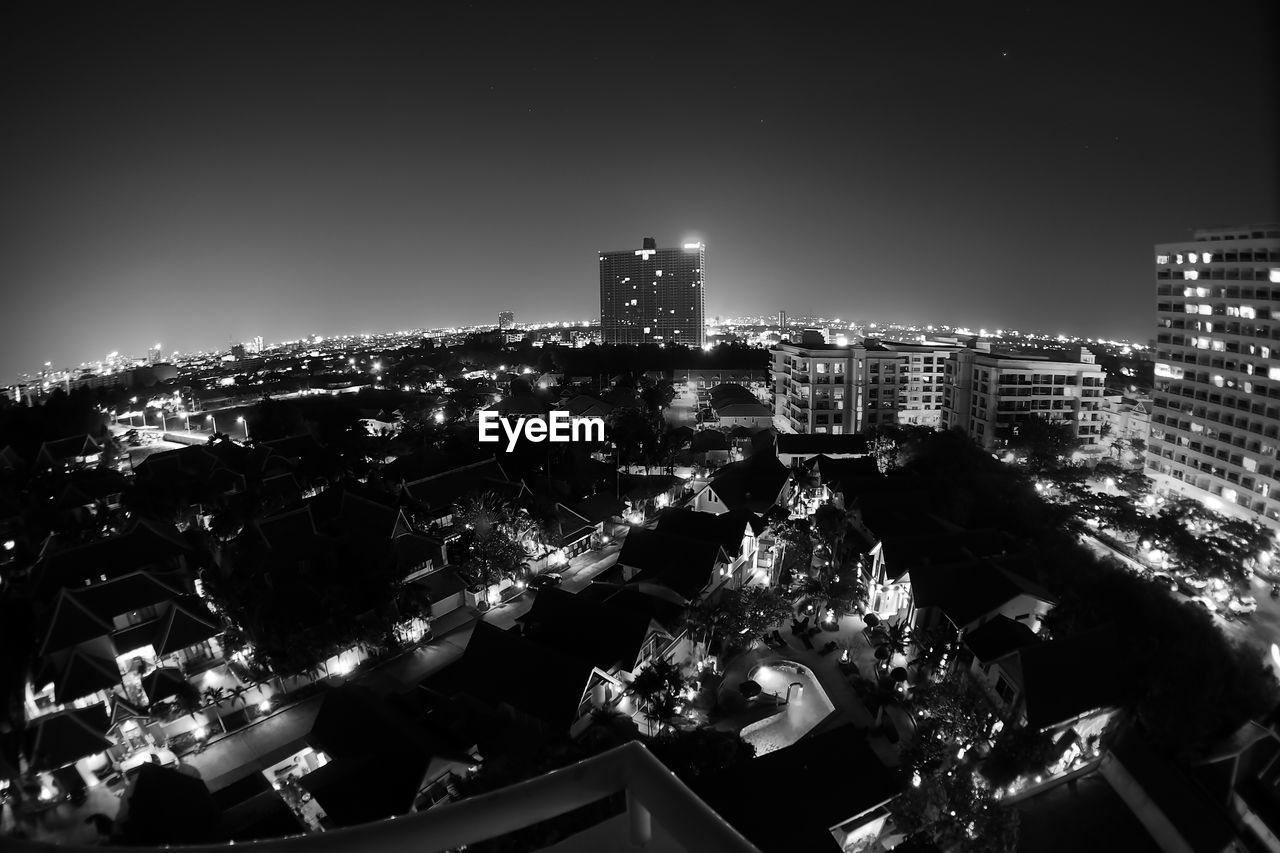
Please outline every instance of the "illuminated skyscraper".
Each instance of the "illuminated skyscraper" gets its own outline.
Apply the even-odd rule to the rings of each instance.
[[[1214,509],[1280,526],[1280,295],[1280,223],[1196,231],[1193,241],[1155,245],[1157,324],[1153,405],[1146,469],[1158,490],[1199,499]]]
[[[705,244],[698,242],[684,244],[681,248],[658,249],[654,238],[646,237],[640,250],[624,250],[599,253],[601,325],[602,338],[605,343],[637,344],[642,343],[672,343],[700,347],[705,341]]]

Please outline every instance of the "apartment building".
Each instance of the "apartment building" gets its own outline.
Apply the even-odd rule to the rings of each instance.
[[[1200,499],[1214,509],[1280,526],[1280,476],[1276,457],[1280,442],[1280,224],[1198,230],[1191,241],[1156,245],[1154,255],[1157,323],[1155,381],[1146,469],[1158,491]]]
[[[1084,346],[1070,356],[1065,355],[993,351],[988,343],[979,342],[975,348],[959,350],[947,361],[940,426],[950,429],[960,428],[987,450],[1010,438],[1017,424],[1038,417],[1072,424],[1083,450],[1101,453],[1101,429],[1105,416],[1102,410],[1106,374],[1095,362],[1093,354]]]
[[[960,347],[929,342],[917,344],[870,340],[854,345],[825,344],[820,333],[807,331],[799,343],[783,342],[772,348],[775,423],[791,433],[840,434],[864,432],[883,425],[908,424],[935,427],[940,424],[945,366],[949,357]]]

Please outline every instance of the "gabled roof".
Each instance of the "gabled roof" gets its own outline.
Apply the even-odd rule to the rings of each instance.
[[[965,626],[1024,594],[1051,603],[1057,602],[1054,597],[1035,584],[986,560],[973,561],[947,565],[923,564],[913,568],[911,577],[914,600],[917,607],[939,607],[957,627]]]
[[[526,638],[569,655],[585,654],[594,665],[607,672],[616,665],[627,671],[632,669],[649,633],[652,617],[648,611],[636,606],[632,596],[615,601],[613,597],[600,602],[551,586],[540,591],[535,598],[532,606],[521,620]]]
[[[789,470],[772,453],[758,453],[744,460],[726,465],[714,474],[708,486],[730,510],[744,508],[756,513],[763,513],[776,503],[789,478]]]
[[[979,557],[998,556],[1014,546],[1013,538],[1001,531],[992,530],[951,532],[942,530],[927,516],[923,519],[918,516],[905,529],[894,526],[892,533],[883,533],[881,540],[886,570],[890,578],[896,581],[915,567],[925,565],[951,565],[971,561]],[[882,523],[878,527],[884,528],[889,526]]]
[[[100,703],[84,708],[71,708],[32,720],[27,725],[23,750],[33,769],[44,770],[56,769],[84,757],[102,752],[113,745],[105,736],[109,726],[105,703]]]
[[[91,639],[109,634],[113,628],[111,623],[98,617],[77,598],[69,589],[60,589],[38,655],[43,656],[59,650],[66,649]]]
[[[560,408],[569,411],[573,417],[606,417],[614,410],[615,405],[599,398],[583,394],[578,394],[561,402]]]
[[[672,475],[663,474],[655,475],[641,475],[623,474],[620,479],[619,486],[622,497],[633,502],[652,498],[665,493],[676,487],[683,486],[684,481]]]
[[[964,635],[963,642],[980,662],[987,663],[997,660],[1013,653],[1024,647],[1040,642],[1038,636],[1024,623],[1002,615],[998,615]]]
[[[805,456],[815,456],[821,454],[862,456],[870,453],[866,436],[859,434],[842,434],[778,433],[776,446],[778,454]]]
[[[175,532],[162,530],[145,520],[141,520],[129,530],[121,534],[84,545],[61,550],[53,550],[43,559],[38,584],[41,589],[50,593],[58,587],[79,587],[99,580],[104,575],[108,578],[117,577],[141,569],[163,566],[186,552],[189,548]]]
[[[901,791],[901,785],[868,746],[865,734],[849,724],[799,741],[706,777],[696,777],[691,783],[696,793],[763,853],[790,853],[794,851],[838,853],[840,847],[830,830],[891,800]],[[769,808],[761,808],[759,791],[769,790]]]
[[[523,638],[514,631],[504,631],[491,623],[480,621],[476,625],[461,659],[424,684],[428,689],[464,692],[486,703],[508,705],[558,731],[565,731],[573,723],[594,668],[590,662]]]
[[[255,525],[258,533],[264,543],[273,550],[294,551],[312,548],[319,537],[309,506],[304,507],[257,521]]]
[[[426,592],[430,601],[435,603],[465,590],[466,584],[456,572],[451,569],[440,569],[431,572],[410,582],[414,585],[422,587]]]
[[[466,465],[405,484],[405,490],[411,498],[425,505],[429,511],[438,513],[449,509],[467,495],[492,490],[506,490],[515,485],[509,479],[496,459],[488,459]]]
[[[618,557],[617,564],[637,569],[640,573],[632,579],[633,583],[653,582],[667,587],[687,600],[693,599],[705,589],[712,579],[717,565],[728,563],[730,559],[716,542],[664,533],[644,528],[634,528],[628,533]]]
[[[559,533],[556,538],[558,547],[566,547],[590,535],[594,530],[594,524],[563,504],[557,502],[556,511]]]
[[[37,452],[36,464],[45,465],[53,465],[73,458],[92,455],[101,451],[101,444],[89,434],[81,434],[61,439],[46,441],[42,444]]]
[[[222,632],[222,628],[211,614],[194,600],[184,602],[174,601],[170,603],[165,613],[158,619],[152,645],[157,655],[162,657],[176,652],[216,636]]]
[[[754,513],[741,508],[717,515],[685,508],[668,508],[659,515],[655,530],[661,533],[714,542],[722,547],[726,555],[735,556],[741,551],[743,541],[748,531],[756,535],[763,530],[764,524]]]
[[[743,401],[713,401],[713,405],[718,416],[722,418],[740,418],[747,417],[772,419],[773,413],[769,408],[756,401],[747,402]]]
[[[302,777],[298,783],[311,794],[324,810],[327,818],[341,828],[403,815],[409,812],[423,784],[430,758],[415,750],[403,751],[385,743],[380,749],[336,759]]]
[[[168,583],[145,570],[139,570],[73,591],[77,600],[102,620],[109,623],[121,615],[169,601],[184,594],[183,590],[175,584]]]
[[[1161,754],[1134,729],[1130,726],[1117,737],[1110,749],[1111,753],[1137,782],[1145,794],[1173,826],[1193,853],[1219,853],[1227,849],[1236,835],[1223,807],[1211,802],[1170,759]],[[1094,667],[1095,671],[1114,667]]]
[[[1122,660],[1123,654],[1114,626],[1104,626],[1089,631],[1027,646],[1019,650],[1024,701],[1028,726],[1036,731],[1068,721],[1082,714],[1119,704],[1125,696],[1125,681],[1131,676]]]
[[[624,509],[622,502],[612,494],[605,492],[599,492],[572,505],[571,509],[575,514],[593,524],[599,524],[615,516],[620,516]]]
[[[73,650],[67,660],[59,667],[60,671],[54,679],[54,700],[62,705],[121,684],[121,675],[114,659],[109,656],[105,657],[91,653],[81,646]]]

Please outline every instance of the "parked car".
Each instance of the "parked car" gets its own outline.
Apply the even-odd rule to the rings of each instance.
[[[1218,612],[1217,604],[1210,598],[1206,596],[1195,596],[1190,599],[1190,602],[1202,607],[1212,615],[1216,615]]]
[[[540,574],[535,576],[528,581],[528,587],[533,590],[537,590],[546,587],[557,586],[564,580],[560,574],[552,572]]]
[[[1153,582],[1158,584],[1172,591],[1178,591],[1178,583],[1169,575],[1162,572],[1156,572],[1149,575],[1149,579]]]
[[[1250,614],[1256,611],[1258,606],[1256,599],[1252,596],[1233,597],[1227,607],[1233,612],[1239,614]]]

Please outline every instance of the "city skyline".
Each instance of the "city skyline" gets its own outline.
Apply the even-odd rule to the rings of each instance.
[[[0,255],[13,323],[0,346],[0,370],[11,377],[46,362],[71,364],[132,344],[139,352],[156,339],[202,350],[261,334],[288,340],[315,330],[457,325],[511,309],[520,317],[553,316],[596,300],[595,253],[652,233],[663,245],[702,240],[714,248],[707,314],[845,311],[863,316],[977,325],[996,312],[1006,326],[1063,328],[1145,341],[1150,324],[1150,247],[1217,224],[1277,220],[1273,56],[1265,41],[1275,9],[1255,2],[1195,11],[1194,35],[1174,8],[1152,18],[1141,10],[1021,8],[1008,3],[918,16],[889,9],[787,13],[711,5],[696,17],[655,6],[648,18],[545,9],[506,17],[485,6],[426,10],[311,3],[300,16],[289,7],[27,7],[10,22],[4,87],[15,132],[2,141],[8,194]],[[656,24],[681,13],[701,43],[694,58]],[[1222,116],[1248,117],[1245,133],[1218,133],[1215,122]],[[1173,46],[1193,38],[1195,62],[1181,62]],[[1223,180],[1222,163],[1248,179]]]

